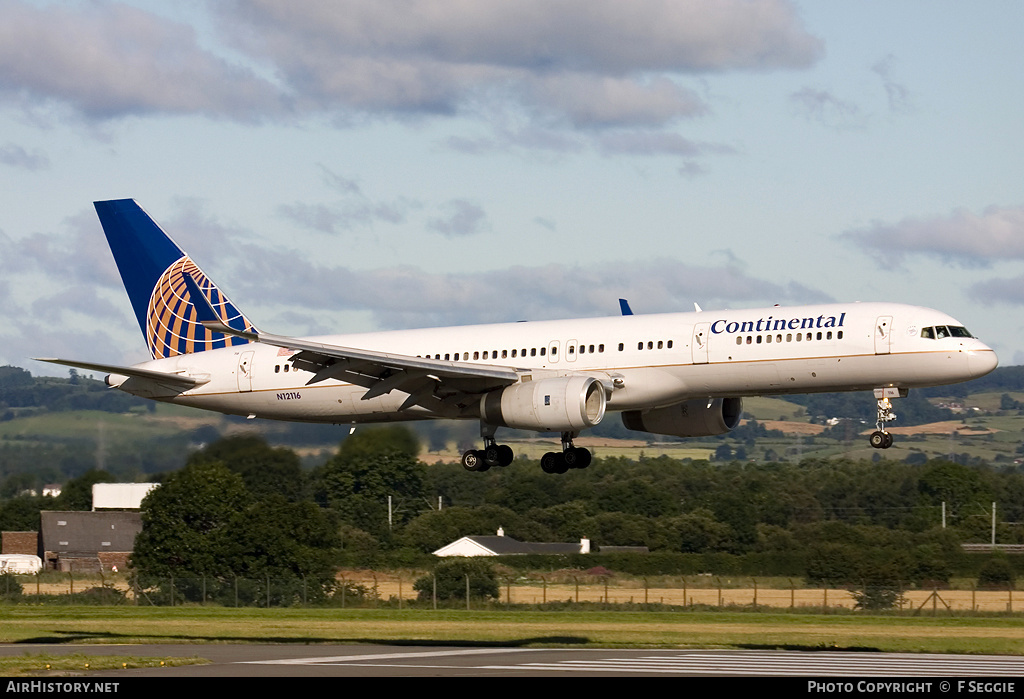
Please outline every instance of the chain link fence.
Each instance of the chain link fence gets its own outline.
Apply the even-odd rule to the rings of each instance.
[[[805,586],[801,580],[773,580],[767,585],[755,578],[746,579],[693,576],[670,579],[596,579],[592,576],[562,573],[545,576],[496,576],[497,595],[457,594],[438,600],[431,572],[361,571],[340,572],[332,579],[178,575],[165,578],[140,579],[129,575],[89,575],[49,572],[36,575],[0,575],[0,599],[7,603],[130,604],[143,606],[210,605],[230,607],[292,607],[303,606],[424,608],[441,607],[463,607],[549,608],[580,605],[636,609],[706,609],[799,610],[829,613],[856,610],[893,610],[918,614],[1011,613],[1024,611],[1024,596],[1013,587],[990,589],[913,588],[902,586]],[[467,575],[465,589],[472,587]]]

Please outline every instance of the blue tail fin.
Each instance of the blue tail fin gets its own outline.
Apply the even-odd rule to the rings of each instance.
[[[244,339],[209,331],[201,324],[184,276],[190,275],[211,306],[225,325],[240,330],[256,330],[252,325],[191,260],[132,199],[95,202],[95,207],[140,326],[154,358],[158,359],[247,343]]]

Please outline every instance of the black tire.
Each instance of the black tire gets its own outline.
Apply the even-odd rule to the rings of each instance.
[[[500,445],[497,447],[498,451],[498,465],[502,467],[510,465],[513,461],[515,457],[513,449],[507,445]]]
[[[557,460],[558,454],[553,452],[549,452],[544,454],[540,461],[542,470],[546,473],[551,474],[557,473]]]
[[[886,433],[879,431],[874,431],[870,436],[869,440],[872,447],[878,449],[885,448],[886,438]]]
[[[462,466],[468,471],[475,472],[479,470],[482,463],[482,459],[479,451],[475,450],[467,450],[462,456]]]
[[[592,454],[587,448],[577,448],[577,459],[575,469],[586,469],[592,462]]]
[[[500,463],[500,449],[496,444],[483,449],[483,460],[487,467],[498,466]]]
[[[893,444],[894,440],[892,433],[885,432],[885,440],[882,449],[886,449],[890,448]]]

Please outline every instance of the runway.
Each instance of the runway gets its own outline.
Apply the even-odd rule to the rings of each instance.
[[[878,653],[718,650],[588,649],[333,645],[148,645],[40,646],[10,645],[0,647],[0,655],[80,653],[110,655],[203,657],[211,662],[205,665],[125,670],[87,674],[96,677],[427,677],[486,676],[491,677],[626,676],[867,678],[1024,677],[1024,658],[1009,656],[988,656]]]

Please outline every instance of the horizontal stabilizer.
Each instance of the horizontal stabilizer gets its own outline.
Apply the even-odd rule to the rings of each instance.
[[[73,367],[85,370],[103,372],[123,376],[149,380],[184,391],[205,383],[208,381],[187,376],[132,367],[84,362],[54,358],[35,358],[36,360]]]

